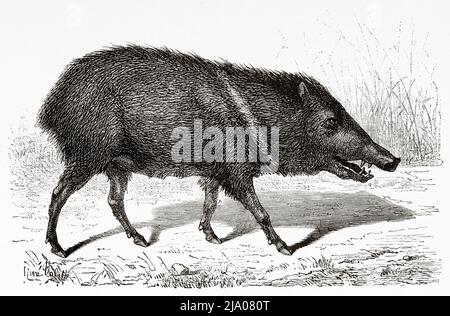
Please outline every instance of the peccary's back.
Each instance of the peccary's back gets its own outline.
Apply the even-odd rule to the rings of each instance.
[[[48,96],[39,115],[39,124],[54,137],[66,163],[87,163],[101,171],[112,158],[121,155],[127,155],[133,158],[137,164],[143,167],[149,160],[159,164],[170,163],[171,148],[174,142],[171,136],[174,128],[184,126],[192,129],[195,119],[201,119],[204,127],[234,125],[241,119],[226,90],[224,81],[220,79],[222,70],[215,64],[194,56],[175,54],[167,50],[147,49],[131,46],[93,53],[74,61],[64,72]]]

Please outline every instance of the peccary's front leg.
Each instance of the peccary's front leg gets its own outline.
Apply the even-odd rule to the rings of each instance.
[[[217,180],[211,179],[203,179],[205,194],[205,199],[203,207],[203,214],[202,218],[200,222],[199,229],[203,231],[205,235],[206,240],[211,243],[220,244],[221,240],[217,237],[212,228],[210,222],[213,214],[216,209],[219,190],[219,184]]]
[[[254,189],[253,184],[244,191],[239,194],[238,199],[244,206],[248,210],[252,213],[255,218],[262,228],[267,238],[269,244],[274,244],[279,252],[285,255],[290,255],[292,254],[286,244],[277,234],[272,226],[269,215],[261,204],[258,198]]]
[[[122,226],[124,229],[128,238],[133,238],[135,244],[144,247],[148,247],[149,243],[145,240],[143,236],[139,234],[135,228],[131,224],[125,212],[124,203],[124,198],[127,187],[130,174],[126,171],[122,169],[114,162],[110,162],[107,167],[106,173],[110,181],[110,191],[108,197],[108,203],[112,210],[113,214]]]

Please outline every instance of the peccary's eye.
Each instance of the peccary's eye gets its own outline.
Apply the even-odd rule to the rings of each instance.
[[[325,122],[324,124],[326,129],[332,130],[336,129],[338,126],[339,125],[337,119],[335,118],[328,118]]]

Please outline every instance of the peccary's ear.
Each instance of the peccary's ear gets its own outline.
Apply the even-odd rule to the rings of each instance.
[[[304,82],[300,82],[299,87],[298,85],[299,94],[302,99],[308,96],[309,94],[309,92]]]

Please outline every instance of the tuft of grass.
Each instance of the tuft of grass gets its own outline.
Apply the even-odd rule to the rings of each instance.
[[[375,141],[383,145],[402,158],[405,164],[414,164],[428,162],[440,159],[440,152],[441,140],[440,134],[441,126],[441,109],[439,89],[434,78],[436,66],[431,60],[427,47],[428,36],[419,41],[413,27],[406,28],[401,22],[398,29],[395,42],[390,44],[382,43],[373,30],[357,21],[357,27],[359,34],[355,37],[351,38],[339,30],[339,42],[342,48],[347,54],[351,54],[355,62],[354,66],[339,66],[339,59],[332,52],[323,62],[322,71],[332,86],[336,87],[336,93],[350,113],[372,137]]]
[[[315,268],[319,268],[325,270],[334,270],[335,268],[335,266],[333,261],[331,258],[327,258],[322,255],[320,258],[312,258],[313,263],[312,267]]]
[[[395,274],[395,272],[390,266],[386,266],[388,267],[383,268],[381,272],[380,271],[380,276],[387,276]]]
[[[12,132],[11,143],[9,154],[10,159],[16,164],[20,164],[20,167],[27,168],[32,168],[38,166],[46,170],[53,170],[57,164],[61,162],[60,156],[55,147],[49,139],[49,137],[41,133],[37,130],[33,130],[24,123],[19,125],[17,129]]]
[[[153,286],[158,286],[166,288],[197,288],[222,287],[220,288],[228,287],[232,287],[239,286],[243,284],[245,280],[244,278],[238,277],[224,273],[212,273],[205,271],[195,271],[185,275],[173,275],[165,273],[164,274],[160,274],[155,277],[155,282]]]
[[[28,188],[37,187],[44,187],[54,185],[42,180],[48,179],[48,175],[58,175],[62,170],[62,162],[56,148],[49,140],[47,136],[27,126],[25,121],[19,123],[19,126],[12,132],[10,140],[9,156],[10,160],[10,171],[13,176],[11,180],[12,187],[22,187],[27,184]]]
[[[122,285],[122,281],[117,277],[120,270],[124,271],[118,266],[110,263],[103,263],[103,270],[99,272],[96,273],[91,279],[91,284],[107,284]]]

